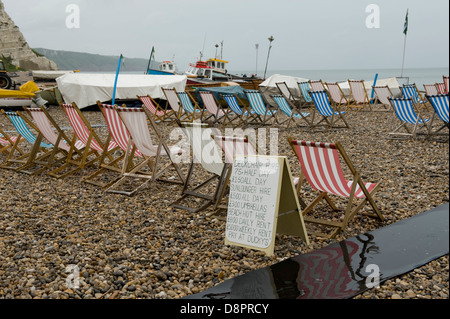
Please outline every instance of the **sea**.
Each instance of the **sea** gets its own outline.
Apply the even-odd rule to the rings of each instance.
[[[443,75],[448,76],[449,74],[449,67],[444,67],[442,68],[405,68],[403,71],[403,77],[401,69],[353,69],[341,70],[337,69],[327,70],[273,70],[267,69],[266,78],[276,74],[304,78],[310,80],[321,80],[324,82],[344,82],[350,79],[353,80],[359,80],[370,81],[375,79],[376,74],[378,74],[378,79],[384,79],[398,77],[402,77],[405,79],[399,79],[399,83],[402,84],[408,80],[410,84],[415,83],[420,91],[424,90],[423,84],[428,84],[443,83]],[[229,73],[241,76],[244,75],[250,76],[255,73],[255,70],[251,71],[247,70],[240,70],[236,71],[230,70]],[[257,76],[263,77],[264,72],[258,71]]]

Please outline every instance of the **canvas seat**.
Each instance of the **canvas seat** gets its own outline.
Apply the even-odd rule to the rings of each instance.
[[[297,96],[293,91],[293,89],[289,88],[289,87],[286,82],[277,82],[276,85],[280,93],[284,98],[292,103],[296,108],[300,108],[302,103],[301,100],[301,96]]]
[[[2,153],[8,156],[10,153],[11,149],[13,149],[17,143],[24,141],[25,140],[21,137],[11,136],[4,131],[0,128],[0,153]],[[17,146],[15,147],[19,150],[17,151],[22,155],[24,154],[22,150]]]
[[[391,104],[395,111],[396,118],[400,125],[391,132],[389,134],[391,138],[396,139],[412,138],[416,138],[419,133],[423,135],[427,135],[431,132],[427,123],[431,120],[423,118],[415,104],[412,98],[388,98]]]
[[[408,98],[412,99],[414,103],[418,108],[419,110],[425,107],[427,111],[430,111],[427,101],[423,98],[422,94],[419,91],[416,85],[417,84],[405,84],[401,87],[402,95],[403,93],[403,98]]]
[[[322,80],[311,80],[309,81],[308,81],[310,85],[310,91],[326,91],[327,89]]]
[[[302,186],[305,178],[313,189],[319,192],[318,196],[302,211],[305,222],[313,224],[325,229],[326,232],[318,231],[313,233],[319,236],[329,238],[334,238],[339,232],[344,230],[354,217],[368,202],[375,214],[367,213],[364,214],[376,218],[383,222],[384,218],[375,202],[373,197],[375,193],[379,188],[380,184],[374,183],[363,182],[360,172],[354,167],[349,157],[339,142],[335,143],[321,143],[296,140],[289,136],[288,141],[299,161],[301,168],[301,174],[299,184],[299,190]],[[333,211],[343,211],[343,215],[337,220],[332,220],[331,215],[330,218],[308,216],[322,199],[326,201]],[[347,198],[347,206],[340,210],[334,202],[340,197]],[[351,179],[347,180],[342,169],[340,159],[341,157],[351,174]],[[318,210],[315,215],[320,212]],[[333,200],[336,195],[337,198]]]
[[[250,107],[256,116],[257,121],[251,123],[253,124],[262,125],[268,125],[275,123],[279,124],[276,117],[277,110],[270,110],[268,105],[266,104],[260,91],[258,90],[244,90],[244,94],[245,94],[249,102]],[[273,120],[271,124],[268,122]]]
[[[169,122],[169,124],[174,122],[178,119],[173,109],[168,109],[166,104],[166,108],[164,109],[149,95],[141,96],[137,95],[137,97],[143,104],[151,113],[153,115],[153,119],[156,123],[161,122]]]
[[[309,82],[303,81],[305,82],[297,82],[298,85],[301,93],[301,95],[304,101],[302,105],[302,107],[311,107],[314,105],[313,102],[311,95],[310,97],[311,86],[310,82]]]
[[[349,85],[350,89],[350,93],[349,102],[347,106],[347,109],[357,108],[359,112],[360,111],[367,107],[373,112],[372,105],[374,99],[369,98],[365,85],[363,80],[355,81],[357,80],[348,80]]]
[[[223,94],[222,97],[226,102],[231,112],[227,114],[233,114],[234,118],[228,123],[235,127],[247,126],[249,122],[256,121],[256,114],[251,110],[246,107],[239,99],[236,95],[232,94]],[[237,122],[235,125],[235,120]]]
[[[429,127],[430,127],[429,137],[433,136],[440,135],[446,136],[448,142],[449,134],[449,94],[444,94],[442,95],[426,95],[427,99],[433,107],[434,111]],[[436,118],[440,119],[442,121],[442,125],[438,125],[438,127],[433,130],[433,124],[435,124]],[[447,128],[447,133],[440,132],[446,128]]]
[[[207,113],[210,115],[203,120],[207,121],[213,117],[213,124],[220,124],[222,121],[222,126],[226,126],[227,120],[230,122],[229,113],[229,109],[223,109],[217,101],[213,93],[209,91],[198,91],[200,97]]]
[[[334,106],[338,109],[342,106],[347,106],[349,103],[349,99],[346,97],[341,88],[337,82],[333,82],[333,83],[326,82],[326,85],[328,89],[328,91]]]
[[[388,86],[386,85],[384,86],[374,86],[372,87],[376,95],[379,102],[385,106],[385,108],[390,108],[388,109],[392,110],[392,108],[389,98],[393,98],[394,97],[392,92]]]
[[[291,124],[297,120],[298,124],[296,127],[306,127],[313,128],[313,124],[309,121],[308,116],[311,114],[308,112],[297,112],[293,111],[296,105],[290,104],[284,96],[280,95],[271,95],[272,98],[278,106],[281,112],[277,112],[277,117],[281,113],[285,114],[289,118],[283,122],[280,122],[280,125],[286,123],[286,128],[289,128]]]
[[[326,91],[315,91],[311,92],[310,91],[315,107],[316,105],[313,116],[313,122],[316,112],[317,112],[321,118],[317,123],[312,122],[314,127],[319,126],[322,122],[326,123],[321,125],[326,126],[326,129],[337,128],[350,128],[345,118],[346,111],[335,111],[331,105]],[[338,125],[339,122],[342,122],[342,124]]]

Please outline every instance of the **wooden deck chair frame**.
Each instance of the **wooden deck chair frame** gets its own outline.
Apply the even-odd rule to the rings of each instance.
[[[416,138],[418,134],[428,136],[430,133],[430,128],[428,124],[429,119],[424,119],[421,114],[419,109],[412,98],[389,98],[392,106],[395,111],[395,119],[401,124],[388,134],[393,139]],[[427,132],[418,132],[423,129]],[[406,132],[401,132],[402,129]]]
[[[16,143],[16,142],[19,143],[25,140],[21,136],[17,137],[15,136],[11,136],[4,131],[0,128],[0,153],[4,153],[8,157],[10,153],[10,149],[13,149]],[[18,152],[22,155],[25,153],[18,147],[16,147]]]
[[[427,96],[438,95],[439,93],[437,88],[435,84],[423,84],[426,95]]]
[[[372,105],[372,101],[369,97],[363,80],[348,80],[350,91],[349,101],[347,106],[347,110],[354,108],[358,109],[360,111],[367,107],[373,112]]]
[[[277,110],[270,109],[269,104],[265,100],[263,95],[260,90],[244,90],[244,94],[245,94],[249,102],[250,107],[253,112],[252,113],[256,116],[255,119],[257,121],[249,122],[247,124],[254,124],[258,126],[273,125],[274,123],[279,124],[276,114]],[[272,123],[269,123],[272,119]]]
[[[213,145],[217,147],[213,139],[209,136],[210,140],[204,140],[205,136],[204,131],[206,128],[207,130],[212,129],[207,123],[187,122],[183,122],[182,125],[183,129],[192,131],[186,133],[192,150],[192,159],[183,189],[179,198],[170,204],[171,207],[188,211],[192,213],[197,213],[206,209],[210,206],[216,203],[219,187],[225,166],[219,153],[216,153],[216,158],[210,158],[207,160],[212,160],[212,163],[209,162],[205,163],[203,150],[204,150],[206,144],[213,143]],[[206,179],[202,181],[196,186],[192,185],[192,176],[197,175],[196,170],[200,166],[201,166],[203,173],[207,175]],[[201,204],[197,207],[186,206],[182,203],[191,198],[196,198],[201,200]],[[205,193],[203,190],[213,182],[217,182],[214,193]],[[200,138],[201,142],[197,143]]]
[[[438,94],[446,94],[445,92],[446,88],[445,87],[445,83],[441,82],[443,83],[435,83],[436,91],[437,89]]]
[[[393,111],[392,106],[388,98],[393,98],[394,96],[391,90],[388,85],[383,85],[385,86],[371,86],[374,91],[376,95],[378,100],[381,104],[390,110]]]
[[[310,87],[310,91],[326,91],[327,89],[322,80],[309,80]]]
[[[347,98],[342,90],[342,89],[337,82],[326,82],[327,90],[331,99],[333,102],[333,106],[335,106],[337,111],[338,109],[339,111],[342,106],[348,107],[347,106],[349,102],[349,98]]]
[[[421,93],[418,89],[417,85],[414,83],[410,84],[405,84],[400,87],[401,90],[403,95],[403,98],[411,98],[416,106],[417,106],[419,110],[425,107],[427,111],[430,111],[430,108],[428,106],[429,103],[425,100]]]
[[[1,112],[13,125],[18,134],[13,146],[10,150],[7,158],[0,166],[2,168],[16,170],[35,161],[43,161],[50,156],[51,157],[53,145],[44,142],[44,136],[29,118],[20,116],[17,112],[5,112],[2,108]],[[23,141],[25,140],[30,144],[30,148],[26,151],[19,148],[19,143]],[[37,133],[37,137],[30,131],[33,130]],[[32,127],[31,130],[26,126]]]
[[[192,122],[198,120],[202,121],[204,116],[205,110],[205,109],[200,107],[200,106],[197,102],[188,91],[185,91],[179,92],[174,89],[175,90],[180,102],[186,116],[183,120],[184,121],[188,121]]]
[[[177,121],[177,116],[174,110],[170,109],[168,109],[168,104],[165,105],[167,106],[163,109],[151,96],[147,94],[148,95],[142,96],[137,95],[137,97],[143,104],[151,113],[153,115],[153,119],[156,123],[161,122],[169,122],[169,124],[173,123]]]
[[[70,147],[72,139],[68,137],[44,107],[36,108],[30,108],[24,107],[25,111],[28,115],[28,116],[34,120],[34,125],[48,142],[53,145],[51,153],[45,160],[33,159],[28,163],[18,168],[17,171],[31,175],[35,175],[50,169],[55,165],[66,161],[69,155],[71,149]],[[26,121],[29,119],[21,112],[19,111],[16,113]],[[79,149],[75,149],[71,156],[77,156],[79,153]],[[32,168],[37,166],[42,168],[35,170],[29,170]],[[39,149],[39,146],[36,142],[33,148]],[[60,154],[60,158],[56,158]]]
[[[280,93],[286,100],[291,102],[295,107],[296,108],[300,108],[302,103],[301,104],[301,99],[295,95],[289,87],[286,82],[279,82],[275,83]],[[273,94],[276,95],[278,94]]]
[[[207,122],[211,118],[213,118],[213,125],[222,123],[222,126],[225,126],[226,123],[232,121],[229,117],[229,113],[230,109],[223,109],[213,93],[210,91],[197,91],[203,103],[205,111],[210,115],[202,120]]]
[[[271,95],[272,98],[278,106],[280,111],[275,115],[278,116],[282,113],[289,118],[284,121],[279,121],[280,126],[287,123],[285,129],[289,129],[292,123],[297,119],[299,123],[294,127],[305,127],[314,128],[313,124],[309,121],[308,116],[311,114],[308,112],[296,112],[295,109],[296,109],[294,104],[282,95]],[[305,122],[304,126],[301,122]]]
[[[58,178],[64,178],[73,174],[85,168],[97,164],[100,168],[100,164],[105,162],[105,158],[109,158],[109,165],[117,167],[117,163],[121,158],[114,159],[112,155],[119,147],[112,140],[109,134],[104,144],[76,104],[74,102],[70,104],[59,103],[61,108],[67,116],[74,132],[74,137],[71,144],[71,148],[67,159],[64,165],[50,172],[49,175]],[[99,187],[104,186],[93,180],[96,175],[90,175],[82,179],[82,181]],[[76,145],[82,143],[84,147],[80,155],[76,159],[71,156],[79,147]],[[105,145],[107,150],[104,153]]]
[[[374,200],[374,195],[381,185],[378,183],[364,183],[361,177],[361,174],[353,165],[349,157],[340,143],[319,143],[295,140],[289,135],[288,141],[301,166],[301,174],[299,184],[299,190],[303,185],[303,181],[307,180],[312,188],[319,191],[319,195],[302,211],[305,222],[321,225],[331,229],[331,233],[316,233],[317,236],[329,238],[334,238],[339,232],[344,230],[353,218],[368,202],[373,210],[375,214],[364,213],[362,214],[384,221],[384,218]],[[307,216],[321,200],[325,200],[330,207],[335,211],[344,211],[341,222]],[[347,205],[345,209],[338,208],[330,195],[334,195],[344,197],[348,199]],[[350,180],[346,180],[343,173],[339,158],[342,158],[352,175]],[[355,201],[359,199],[359,203]]]
[[[434,110],[429,126],[430,128],[429,137],[442,135],[447,137],[446,140],[447,142],[449,139],[449,133],[441,133],[442,130],[446,128],[450,131],[449,122],[449,94],[438,94],[436,95],[426,95],[427,100],[429,101],[432,106]],[[433,125],[435,122],[437,116],[442,122],[444,124],[438,127],[439,128],[433,130]]]
[[[114,107],[122,120],[130,135],[128,142],[127,149],[121,172],[121,178],[105,191],[130,196],[132,196],[140,190],[150,182],[160,181],[184,185],[185,179],[177,163],[173,160],[174,148],[169,147],[166,143],[156,124],[153,120],[151,112],[146,107],[119,107],[115,105]],[[125,182],[128,178],[135,179],[144,179],[145,181],[130,191],[124,191],[116,189]],[[142,155],[142,161],[134,165],[133,169],[128,170],[129,159],[134,155],[133,150],[136,147]],[[179,180],[164,180],[160,178],[171,166],[176,170]],[[142,118],[138,118],[135,122],[123,113],[136,114],[142,113]],[[167,156],[170,163],[160,169],[160,160],[162,156]],[[150,129],[154,132],[159,141],[156,147],[150,137]],[[146,165],[150,168],[150,172],[141,172]]]
[[[350,128],[350,127],[345,118],[346,111],[334,110],[329,100],[328,93],[325,91],[312,91],[311,96],[315,107],[312,119],[313,127],[315,128],[321,126],[322,121],[327,124],[322,124],[326,129],[337,128]],[[316,112],[322,118],[316,123],[314,123],[315,116]],[[344,122],[341,126],[336,124],[340,121]]]
[[[444,74],[443,79],[445,90],[444,94],[449,94],[449,76],[445,76]]]
[[[228,106],[229,110],[228,114],[234,115],[234,118],[229,117],[230,121],[224,124],[226,127],[229,123],[233,128],[240,127],[245,127],[249,125],[248,123],[253,121],[257,121],[256,116],[250,108],[246,106],[243,102],[237,95],[233,94],[221,94],[222,99],[224,99]],[[233,123],[237,120],[237,124]]]

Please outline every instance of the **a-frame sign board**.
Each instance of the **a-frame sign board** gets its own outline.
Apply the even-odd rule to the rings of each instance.
[[[309,241],[299,202],[294,185],[287,157],[265,156],[236,156],[232,168],[232,172],[230,180],[230,192],[228,206],[225,240],[225,245],[233,245],[263,251],[267,256],[272,256],[274,252],[276,233],[301,237],[308,246]]]

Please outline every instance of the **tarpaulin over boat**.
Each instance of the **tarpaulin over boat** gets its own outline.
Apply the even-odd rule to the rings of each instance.
[[[388,78],[386,79],[378,79],[376,83],[376,86],[385,86],[387,85],[390,89],[394,97],[398,97],[402,96],[399,83],[397,79],[398,78]],[[348,81],[344,81],[346,82],[342,82],[338,83],[342,90],[344,94],[344,95],[349,96],[350,92],[350,89]],[[374,79],[370,81],[364,81],[364,85],[366,89],[367,93],[369,97],[370,98],[372,94],[372,87],[374,83]]]
[[[244,93],[244,89],[241,86],[237,85],[233,85],[231,86],[211,87],[200,87],[198,88],[194,86],[197,92],[198,91],[209,91],[213,93],[218,100],[222,99],[221,98],[220,95],[223,94],[233,94],[237,96],[241,99],[245,99],[246,97]]]
[[[75,102],[80,109],[96,104],[97,101],[104,102],[112,100],[115,78],[115,74],[94,74],[74,73],[72,74],[66,74],[56,79],[60,91],[66,103],[70,103]],[[137,95],[149,95],[155,99],[165,99],[165,96],[161,88],[174,88],[178,91],[184,91],[186,86],[187,78],[185,75],[147,75],[119,74],[116,93],[116,100],[122,100],[137,99]]]
[[[271,95],[281,94],[277,87],[276,83],[282,82],[286,82],[286,83],[293,95],[298,97],[301,96],[299,87],[297,83],[300,82],[310,81],[307,79],[303,78],[277,74],[275,74],[268,78],[262,83],[259,86],[260,89],[266,101],[273,106],[277,106],[273,100],[270,96]]]

